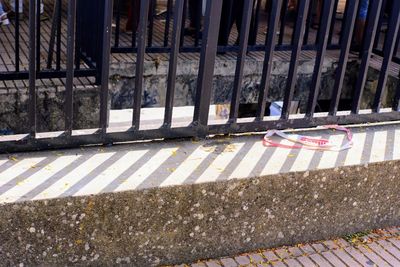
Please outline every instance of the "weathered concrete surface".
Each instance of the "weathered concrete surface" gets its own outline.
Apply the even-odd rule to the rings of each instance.
[[[28,106],[29,92],[27,88],[14,88],[10,89],[0,89],[0,131],[11,133],[25,133],[29,132],[28,113]],[[57,131],[64,130],[65,124],[65,86],[54,86],[50,88],[46,87],[37,87],[37,123],[38,131],[44,132],[47,131]],[[98,126],[99,114],[99,87],[74,87],[74,108],[73,112],[74,120],[74,129],[81,129],[94,128]]]
[[[135,84],[135,62],[119,62],[111,63],[110,70],[110,90],[111,108],[116,109],[122,109],[131,108],[133,104],[133,95]],[[164,60],[156,60],[154,61],[146,61],[144,65],[144,82],[142,103],[146,107],[159,107],[165,105],[167,75],[169,62]],[[194,105],[199,61],[193,60],[178,60],[174,104],[176,106]],[[217,58],[215,65],[211,104],[229,103],[231,99],[236,63],[236,59]],[[243,82],[241,93],[240,103],[257,103],[262,72],[264,63],[263,56],[256,58],[247,58],[245,62]],[[304,112],[310,91],[310,86],[314,68],[315,58],[304,56],[299,60],[299,65],[294,100],[300,101],[300,110]],[[285,90],[290,61],[284,57],[274,57],[270,83],[270,88],[268,101],[282,101]],[[322,72],[319,100],[330,100],[332,96],[338,59],[331,57],[325,57]],[[359,70],[359,59],[353,55],[349,61],[343,85],[342,99],[348,100],[352,99]],[[361,106],[364,109],[371,108],[371,102],[375,94],[379,73],[380,72],[370,67]],[[389,75],[386,93],[383,99],[383,106],[390,107],[393,96],[398,79]]]
[[[0,218],[1,256],[5,265],[69,264],[74,263],[100,265],[111,265],[117,263],[128,263],[138,266],[144,266],[194,261],[198,259],[228,255],[246,251],[338,236],[363,230],[400,224],[400,205],[398,194],[400,187],[398,165],[400,161],[340,169],[288,174],[234,181],[109,194],[86,197],[69,198],[2,205]]]
[[[1,195],[0,218],[0,256],[3,265],[66,265],[74,263],[82,265],[111,265],[124,262],[134,266],[146,266],[190,262],[200,259],[218,257],[248,251],[334,237],[363,230],[400,224],[399,180],[400,176],[400,125],[353,127],[355,144],[354,149],[338,153],[263,148],[258,136],[251,136],[229,139],[211,139],[199,143],[187,141],[166,143],[140,144],[107,148],[19,154],[0,159],[0,191]],[[326,137],[327,132],[315,131],[308,134]],[[335,133],[332,140],[341,141],[344,137]]]

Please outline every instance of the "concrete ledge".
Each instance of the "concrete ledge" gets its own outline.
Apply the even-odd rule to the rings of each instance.
[[[0,257],[5,265],[16,265],[22,263],[29,265],[56,265],[76,263],[83,265],[110,265],[118,263],[129,263],[135,266],[145,266],[189,262],[204,258],[217,257],[264,248],[334,237],[362,230],[400,224],[400,202],[398,196],[400,188],[400,125],[390,125],[353,128],[355,145],[352,150],[339,153],[263,148],[259,136],[206,140],[199,143],[190,141],[128,145],[108,148],[20,154],[0,159],[0,192],[1,196],[0,237]],[[308,133],[317,136],[326,136],[328,132],[314,131]],[[342,141],[342,135],[334,134],[330,138]]]

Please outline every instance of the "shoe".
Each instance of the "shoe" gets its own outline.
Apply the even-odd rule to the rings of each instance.
[[[10,22],[7,16],[7,13],[5,13],[1,15],[0,18],[0,25],[9,25],[10,23]]]

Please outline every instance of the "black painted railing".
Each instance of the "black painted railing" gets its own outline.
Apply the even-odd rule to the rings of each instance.
[[[64,72],[66,79],[65,132],[37,135],[36,118],[36,80],[43,75],[37,64],[38,24],[36,7],[38,1],[30,0],[29,27],[29,72],[23,77],[29,78],[29,121],[30,131],[24,135],[0,137],[0,148],[1,152],[78,146],[96,144],[106,144],[147,139],[187,137],[204,137],[210,134],[224,134],[262,131],[273,128],[299,128],[330,124],[348,124],[400,120],[399,104],[400,96],[400,85],[393,97],[391,108],[381,109],[381,102],[385,93],[390,65],[396,64],[399,35],[400,1],[392,1],[389,13],[385,14],[386,0],[369,0],[368,16],[365,25],[358,22],[361,0],[346,1],[346,5],[342,18],[336,16],[341,0],[322,0],[319,5],[320,18],[315,26],[311,11],[317,0],[299,0],[294,15],[289,13],[286,0],[270,0],[264,7],[265,1],[249,0],[243,1],[237,40],[225,42],[221,36],[221,31],[229,34],[229,29],[221,28],[232,21],[232,14],[224,14],[225,1],[207,0],[203,17],[193,25],[195,29],[191,39],[184,37],[188,23],[188,1],[183,0],[167,1],[167,11],[163,14],[156,14],[155,7],[156,1],[150,0],[137,1],[139,17],[134,19],[132,33],[123,47],[122,39],[127,33],[121,33],[123,1],[101,0],[68,0],[67,19],[67,62]],[[117,53],[136,53],[135,88],[133,95],[133,112],[131,129],[122,131],[108,128],[109,63],[111,51]],[[144,84],[144,65],[146,53],[169,53],[169,63],[164,122],[162,127],[154,129],[141,128],[142,97]],[[73,79],[79,72],[80,56],[85,57],[90,70],[95,71],[101,88],[99,126],[96,131],[73,131]],[[197,53],[200,59],[193,116],[189,126],[171,127],[172,119],[178,56],[185,52]],[[230,106],[229,118],[216,124],[209,124],[209,116],[215,61],[218,53],[236,52],[237,62]],[[238,115],[245,61],[250,51],[265,51],[256,115],[252,118],[240,119]],[[276,51],[290,50],[290,64],[284,91],[282,112],[280,117],[264,117],[269,93],[273,58]],[[315,51],[315,61],[305,114],[290,114],[298,77],[299,57],[304,50]],[[355,32],[360,30],[362,24],[363,38],[358,47],[360,62],[350,110],[338,111],[345,76]],[[316,114],[316,107],[321,89],[321,74],[327,50],[338,50],[338,60],[329,112]],[[380,56],[382,64],[372,108],[368,110],[359,110],[371,60],[373,54]],[[155,17],[165,16],[163,36],[155,36],[157,24]],[[311,41],[312,25],[317,27],[315,39]],[[258,38],[260,32],[266,30],[266,35],[262,42]],[[292,23],[291,34],[284,34]],[[199,4],[194,11],[202,11]],[[290,16],[294,16],[294,22],[289,21]],[[334,33],[338,27],[341,34]],[[383,24],[387,31],[382,33]]]

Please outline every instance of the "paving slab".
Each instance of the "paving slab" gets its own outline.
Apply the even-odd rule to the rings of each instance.
[[[273,258],[266,256],[272,254],[276,251],[294,251],[300,246],[301,248],[305,244],[299,244],[295,246],[269,249],[259,250],[257,255],[264,255],[257,263],[261,266],[274,266],[305,267],[318,266],[322,267],[331,266],[337,267],[344,266],[356,267],[361,266],[369,267],[374,266],[400,266],[397,256],[399,255],[397,251],[393,249],[390,245],[388,247],[386,239],[390,238],[396,240],[400,240],[400,234],[391,232],[388,229],[370,230],[363,239],[359,237],[349,241],[351,247],[333,246],[326,251],[317,250],[307,255],[301,255],[297,254],[287,255],[283,258]],[[212,261],[213,263],[230,262],[230,267],[251,266],[247,264],[241,264],[233,260],[234,256],[229,257],[224,257],[219,259],[207,260],[201,261],[205,264]],[[318,247],[328,243],[339,243],[337,238],[333,240],[320,241],[306,245],[309,247]],[[254,255],[250,252],[239,256],[244,257]],[[194,266],[190,264],[184,264],[187,266]],[[395,229],[400,229],[400,227],[395,227]],[[362,241],[367,239],[367,243]]]

